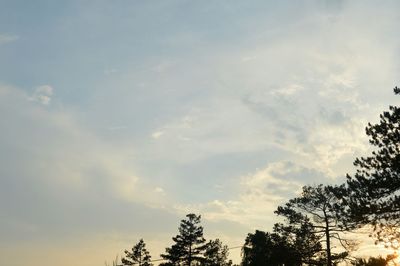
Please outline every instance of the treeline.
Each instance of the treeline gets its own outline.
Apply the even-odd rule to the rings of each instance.
[[[358,266],[364,265],[375,266],[385,265],[395,257],[391,256],[385,258],[356,259],[350,257],[350,252],[356,248],[356,242],[352,239],[348,239],[348,233],[365,226],[371,226],[371,236],[375,238],[376,243],[382,242],[388,247],[397,248],[400,231],[398,226],[400,219],[400,108],[391,105],[388,111],[383,112],[380,116],[380,121],[376,124],[369,123],[366,128],[366,133],[373,148],[373,152],[365,157],[356,158],[354,162],[357,171],[352,175],[348,174],[345,183],[337,185],[321,185],[303,187],[301,194],[278,207],[275,213],[284,218],[284,222],[275,224],[271,232],[256,231],[247,235],[242,250],[242,266],[281,266],[317,265],[332,266],[350,258],[352,264]],[[200,224],[200,216],[189,214],[181,222],[178,235],[173,238],[174,244],[161,255],[162,261],[161,265],[167,266],[178,265],[195,265],[220,266],[233,265],[228,259],[228,247],[222,244],[218,239],[207,242],[203,237],[203,228]],[[125,251],[125,256],[122,260],[122,265],[140,265],[149,266],[153,263],[142,239],[131,251]],[[393,93],[400,94],[400,89],[396,86]]]
[[[207,242],[203,235],[203,228],[201,225],[201,216],[194,214],[187,214],[185,219],[182,220],[178,229],[179,234],[172,238],[174,242],[173,246],[166,248],[165,254],[161,254],[161,259],[157,259],[153,260],[146,247],[145,243],[142,238],[131,250],[125,250],[125,255],[121,260],[122,264],[118,264],[116,259],[113,264],[113,266],[122,265],[128,265],[151,266],[156,262],[163,266],[191,265],[202,266],[213,266],[217,265],[222,266],[233,266],[232,260],[228,260],[229,250],[228,246],[223,244],[219,239],[211,240]]]

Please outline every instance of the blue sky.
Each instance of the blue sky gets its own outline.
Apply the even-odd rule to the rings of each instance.
[[[351,172],[354,158],[367,153],[370,147],[363,131],[368,121],[377,121],[379,113],[398,101],[390,89],[399,84],[399,3],[395,1],[147,1],[121,0],[74,1],[0,1],[0,171],[0,265],[52,265],[55,259],[63,265],[100,265],[144,237],[155,258],[170,244],[179,222],[187,212],[202,213],[207,238],[217,237],[233,247],[242,244],[247,233],[257,229],[268,230],[277,219],[273,214],[275,207],[297,194],[302,185],[341,182],[347,172]]]

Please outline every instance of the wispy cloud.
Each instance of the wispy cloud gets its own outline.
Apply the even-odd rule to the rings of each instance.
[[[35,101],[42,104],[43,105],[49,105],[51,101],[51,98],[53,95],[54,88],[49,85],[43,85],[36,87],[32,96],[28,98],[32,101]]]
[[[152,138],[155,139],[159,139],[164,133],[164,131],[155,131],[157,132],[153,132],[151,135]]]
[[[26,231],[28,227],[22,224],[30,224],[39,231],[45,230],[46,223],[42,220],[41,215],[45,216],[47,212],[52,212],[55,220],[63,219],[64,215],[58,211],[53,202],[68,208],[76,204],[80,205],[93,204],[92,200],[100,204],[94,208],[91,215],[97,216],[100,221],[104,209],[100,206],[106,202],[113,208],[119,204],[124,205],[132,204],[144,209],[148,206],[161,206],[167,203],[164,193],[159,193],[160,197],[154,194],[154,185],[146,182],[136,174],[135,168],[131,161],[131,149],[123,146],[113,146],[104,141],[78,122],[72,112],[64,110],[51,110],[39,108],[33,103],[26,103],[27,94],[18,89],[2,86],[0,90],[0,107],[2,120],[1,144],[8,149],[9,153],[0,155],[5,164],[0,171],[0,194],[2,199],[9,198],[8,204],[0,204],[2,209],[7,211],[11,219],[16,220],[12,224],[16,225],[21,224],[21,230]],[[84,221],[88,218],[87,214],[74,208],[69,215],[82,218],[82,222],[73,229],[79,231],[89,230],[90,225]],[[55,230],[68,230],[69,225],[62,223],[50,225]],[[24,192],[26,196],[20,198],[13,193],[17,191],[23,187],[29,188]],[[38,88],[39,93],[48,93],[53,91],[47,85]],[[42,210],[35,213],[23,213],[26,208]],[[13,113],[13,123],[8,123],[6,118],[9,113]],[[2,227],[7,223],[7,219],[2,219]],[[42,196],[38,198],[35,196],[38,192]],[[59,193],[53,194],[53,189]],[[48,207],[42,209],[43,204]],[[25,206],[22,210],[19,206]]]
[[[194,210],[204,214],[205,219],[216,221],[223,220],[227,220],[248,226],[253,229],[260,228],[270,229],[277,220],[273,213],[277,206],[285,202],[286,199],[296,196],[301,191],[301,187],[305,184],[298,177],[306,176],[309,181],[317,181],[324,177],[322,172],[289,162],[278,162],[270,164],[266,167],[240,178],[240,188],[235,197],[230,200],[224,200],[216,199],[204,204],[184,205],[176,205],[175,208],[184,213],[190,210]]]
[[[108,68],[106,69],[102,72],[106,75],[111,75],[119,72],[118,69],[114,68]]]
[[[15,35],[1,34],[0,35],[0,45],[8,43],[13,42],[19,39],[19,36]]]
[[[94,235],[99,234],[114,243],[110,256],[126,248],[134,237],[150,238],[161,253],[175,231],[171,231],[186,212],[201,212],[213,236],[222,231],[228,242],[234,238],[241,241],[252,228],[268,229],[276,219],[272,213],[276,206],[294,195],[303,184],[336,182],[352,169],[352,160],[369,148],[363,129],[367,122],[379,119],[378,114],[390,103],[397,104],[390,90],[398,81],[399,65],[394,59],[399,57],[398,4],[394,2],[378,5],[371,2],[342,1],[298,2],[290,5],[285,2],[263,1],[229,2],[221,1],[175,2],[135,1],[81,1],[69,3],[52,2],[51,9],[41,11],[41,20],[35,19],[36,12],[11,0],[8,8],[0,10],[1,17],[14,19],[13,32],[27,32],[29,41],[7,46],[18,39],[17,35],[0,34],[0,43],[7,53],[0,63],[4,78],[2,84],[17,84],[32,91],[0,86],[0,160],[3,164],[0,170],[0,264],[12,265],[14,258],[7,254],[19,254],[21,241],[28,238],[33,242],[24,251],[36,246],[46,237],[49,244],[57,239],[81,243],[83,235],[90,235],[87,247],[103,245]],[[96,252],[81,252],[69,247],[74,261],[84,261],[86,265],[99,265],[107,256],[95,261]],[[69,264],[61,243],[52,260]],[[12,241],[15,249],[2,249]],[[21,255],[16,265],[24,264]],[[366,17],[375,23],[365,24]],[[39,246],[30,256],[39,253]]]

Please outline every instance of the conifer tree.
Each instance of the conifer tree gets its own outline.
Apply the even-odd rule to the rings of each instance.
[[[354,164],[357,168],[356,172],[353,176],[347,175],[347,185],[348,187],[346,199],[349,207],[349,217],[354,221],[361,225],[368,224],[373,224],[376,230],[376,236],[378,241],[393,242],[400,240],[400,230],[398,226],[400,222],[400,114],[400,108],[396,106],[389,106],[389,110],[381,113],[379,123],[375,124],[368,123],[366,131],[370,144],[374,147],[374,151],[367,157],[356,158]],[[396,87],[393,92],[400,95],[400,88]]]
[[[356,259],[352,264],[354,266],[386,266],[391,264],[389,264],[394,258],[394,256],[389,255],[385,258],[381,257],[383,256],[375,257],[369,257],[368,259],[360,258]],[[392,263],[395,265],[396,265],[396,263]]]
[[[141,238],[140,240],[132,249],[132,251],[125,250],[126,257],[121,260],[124,266],[125,265],[129,265],[148,266],[152,266],[151,261],[151,257],[145,246],[145,242]]]
[[[270,264],[271,251],[273,244],[272,238],[270,234],[262,231],[257,230],[254,234],[249,233],[245,240],[245,244],[242,250],[242,266],[261,266],[266,264]]]
[[[308,219],[306,219],[294,225],[275,224],[274,228],[272,233],[256,230],[255,234],[248,234],[242,251],[243,257],[242,262],[242,266],[279,266],[283,265],[287,266],[314,265],[323,265],[320,260],[320,256],[322,251],[322,247],[320,241],[320,237],[313,233],[314,229]]]
[[[320,236],[315,233],[314,226],[309,220],[308,218],[303,218],[305,219],[294,224],[287,225],[280,223],[274,225],[273,233],[280,235],[276,239],[280,240],[278,246],[280,251],[284,251],[280,253],[281,259],[286,266],[295,265],[312,265],[325,264],[320,262],[323,260],[323,255],[324,251],[322,247]]]
[[[222,244],[222,242],[218,239],[214,240],[210,240],[207,244],[206,249],[204,253],[205,260],[203,264],[205,266],[228,266],[232,265],[232,261],[229,261],[228,258],[229,253],[228,250],[228,246]]]
[[[179,234],[171,239],[175,242],[170,248],[166,248],[166,254],[162,254],[161,257],[168,261],[162,265],[181,265],[190,266],[195,264],[193,263],[200,263],[204,261],[204,257],[203,255],[206,248],[205,240],[203,236],[203,227],[200,225],[201,215],[189,214],[185,216],[188,218],[181,221],[179,229]]]
[[[347,220],[345,216],[345,207],[342,199],[337,196],[339,194],[343,192],[343,186],[337,187],[319,185],[317,186],[304,186],[301,196],[291,199],[283,206],[279,206],[276,213],[285,217],[290,225],[295,225],[300,223],[306,219],[312,219],[313,233],[319,236],[325,244],[326,265],[333,266],[335,260],[342,260],[348,255],[347,250],[354,248],[354,242],[343,238],[341,233],[352,229],[354,225]],[[332,249],[332,243],[336,240],[346,251],[341,253],[333,254]]]

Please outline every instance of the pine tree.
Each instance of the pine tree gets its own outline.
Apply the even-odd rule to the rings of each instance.
[[[272,240],[270,234],[262,231],[257,230],[254,234],[249,233],[245,240],[245,244],[242,250],[242,266],[261,266],[270,264],[270,258],[271,254],[270,249],[271,251],[273,245]]]
[[[243,255],[242,266],[262,266],[266,265],[273,266],[279,266],[283,265],[287,266],[314,265],[322,265],[325,263],[320,263],[320,256],[322,251],[322,247],[320,241],[320,237],[313,233],[314,229],[309,221],[306,218],[305,220],[295,225],[291,225],[287,226],[282,224],[275,224],[274,228],[272,233],[255,230],[257,231],[253,234],[248,234],[242,252]]]
[[[232,265],[232,261],[228,261],[228,246],[222,244],[222,242],[218,239],[214,240],[210,240],[207,244],[206,249],[204,253],[205,260],[203,264],[205,266],[228,266]]]
[[[343,193],[343,186],[337,187],[319,185],[317,186],[305,186],[300,197],[294,198],[290,200],[283,206],[279,206],[276,213],[285,217],[290,225],[295,225],[300,223],[307,219],[312,218],[313,233],[324,239],[320,241],[325,243],[326,265],[332,266],[335,260],[340,260],[346,257],[349,253],[345,252],[335,254],[332,253],[332,243],[335,239],[346,250],[354,247],[354,242],[342,238],[341,233],[349,230],[353,228],[353,224],[349,223],[345,217],[345,207],[343,204],[343,200],[336,195]]]
[[[279,251],[285,251],[278,255],[286,266],[295,265],[319,265],[324,252],[322,248],[321,239],[317,234],[315,234],[314,226],[307,217],[305,219],[294,224],[285,225],[281,223],[275,224],[273,231],[274,233],[279,235],[278,240],[280,241],[277,245]]]
[[[370,156],[366,157],[356,158],[354,164],[357,168],[356,172],[353,176],[347,175],[347,185],[348,187],[346,200],[350,208],[349,215],[350,218],[361,225],[368,224],[373,224],[377,232],[375,236],[381,241],[389,242],[400,239],[400,231],[398,225],[400,221],[400,198],[399,194],[400,190],[400,108],[395,106],[389,106],[389,111],[386,111],[381,114],[379,123],[372,125],[370,122],[366,128],[366,133],[369,138],[369,142],[375,149]],[[400,88],[396,87],[393,92],[400,95]]]
[[[385,266],[390,265],[389,263],[394,257],[389,255],[386,259],[380,256],[378,257],[371,257],[367,259],[360,258],[353,261],[352,265],[355,266]]]
[[[171,247],[166,249],[166,254],[161,255],[162,258],[168,261],[163,265],[183,265],[190,266],[194,263],[199,263],[204,261],[204,257],[203,255],[206,248],[205,241],[206,241],[203,236],[203,228],[200,224],[201,216],[193,214],[186,215],[187,219],[181,221],[179,229],[179,234],[175,237],[172,238],[175,243]]]
[[[141,238],[140,241],[133,247],[131,252],[127,250],[125,250],[126,257],[121,259],[123,260],[122,261],[123,265],[129,265],[148,266],[152,266],[151,261],[151,257],[145,246],[145,242]]]

